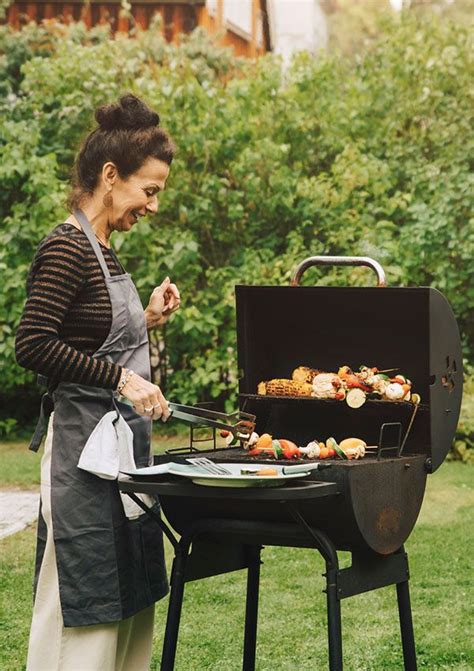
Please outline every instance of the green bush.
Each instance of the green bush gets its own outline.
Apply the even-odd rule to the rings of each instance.
[[[463,400],[460,419],[456,434],[456,438],[453,445],[450,455],[451,459],[474,463],[474,372],[468,368],[468,372],[472,373],[465,379]]]
[[[0,27],[1,116],[0,129],[0,270],[4,286],[0,299],[0,372],[4,397],[25,397],[35,389],[32,374],[19,368],[14,362],[13,339],[23,305],[27,270],[38,241],[67,215],[64,206],[67,179],[78,141],[92,127],[92,109],[130,89],[154,105],[180,148],[157,216],[114,241],[144,300],[167,273],[180,285],[184,305],[163,332],[152,335],[152,360],[155,372],[169,397],[185,403],[213,399],[234,405],[237,383],[233,287],[237,282],[276,284],[287,283],[293,265],[309,254],[370,255],[385,265],[390,285],[434,285],[450,299],[461,327],[466,355],[472,353],[474,288],[468,274],[474,254],[474,230],[471,210],[473,140],[470,131],[474,108],[470,83],[468,30],[445,21],[403,18],[386,26],[364,55],[351,60],[299,54],[286,72],[271,54],[254,63],[235,58],[230,52],[214,45],[198,30],[178,46],[165,44],[156,27],[111,40],[103,30],[88,32],[81,26],[29,26],[17,34]],[[308,281],[329,284],[356,284],[366,281],[366,271],[314,271]]]

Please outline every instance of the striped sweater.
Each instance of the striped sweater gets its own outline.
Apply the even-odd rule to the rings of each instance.
[[[27,282],[27,299],[17,333],[15,345],[17,364],[48,377],[48,388],[54,388],[60,382],[74,382],[86,385],[110,389],[116,389],[123,369],[119,365],[91,356],[105,341],[112,323],[112,309],[103,274],[94,252],[85,234],[70,224],[61,224],[54,229],[40,244],[31,265]],[[101,245],[102,253],[112,276],[125,272],[113,251]]]

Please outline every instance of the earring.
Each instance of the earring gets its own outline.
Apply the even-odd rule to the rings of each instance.
[[[113,204],[113,198],[111,190],[110,192],[107,192],[103,197],[103,203],[104,207],[109,208],[111,208]]]

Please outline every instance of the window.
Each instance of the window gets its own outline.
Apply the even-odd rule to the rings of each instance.
[[[224,0],[223,7],[224,21],[230,24],[229,28],[236,28],[236,33],[244,33],[245,38],[251,36],[252,32],[252,0]]]
[[[215,15],[217,11],[217,0],[207,0],[206,2],[206,6],[208,11],[210,15]]]

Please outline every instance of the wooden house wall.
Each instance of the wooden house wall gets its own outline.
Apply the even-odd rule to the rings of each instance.
[[[253,0],[252,23],[252,35],[247,36],[239,34],[224,24],[222,13],[222,1],[218,3],[219,10],[216,15],[211,15],[205,7],[205,2],[156,2],[152,0],[141,0],[141,2],[131,2],[132,8],[131,12],[135,23],[146,29],[157,11],[161,14],[164,36],[170,42],[176,40],[181,33],[189,33],[199,25],[212,34],[219,34],[221,44],[232,47],[237,55],[251,57],[257,56],[270,49],[263,24],[266,20],[263,0]],[[103,2],[99,0],[68,2],[57,0],[36,0],[32,2],[17,0],[9,6],[6,20],[14,29],[18,29],[28,21],[40,22],[44,19],[57,19],[65,23],[81,20],[89,27],[101,24],[110,23],[113,32],[129,30],[131,22],[121,14],[120,2]],[[264,36],[260,41],[256,38],[260,34]]]
[[[7,22],[13,27],[17,29],[26,22],[33,20],[39,22],[44,19],[56,18],[66,23],[81,20],[89,27],[101,24],[110,23],[113,31],[127,31],[130,27],[130,21],[121,15],[121,7],[119,2],[59,2],[55,0],[54,2],[14,2],[9,6]],[[198,6],[194,5],[151,2],[144,2],[133,2],[131,12],[135,22],[143,28],[147,28],[156,12],[160,13],[163,19],[163,30],[167,40],[172,41],[179,33],[192,31],[197,25]]]

